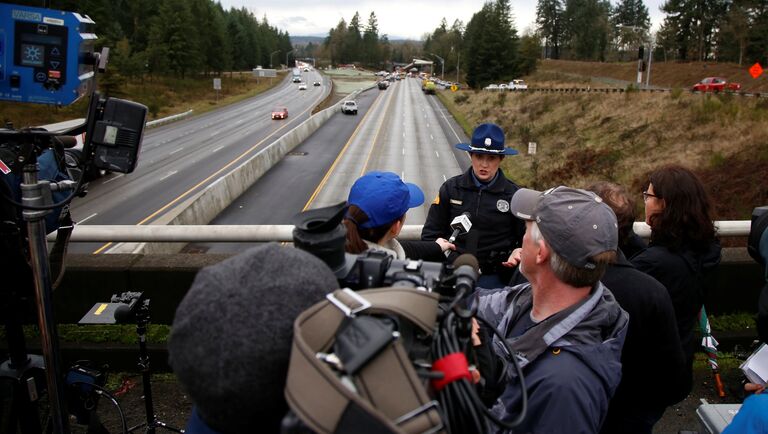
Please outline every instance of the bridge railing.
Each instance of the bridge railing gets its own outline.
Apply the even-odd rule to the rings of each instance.
[[[167,242],[171,243],[188,242],[291,242],[294,225],[76,225],[71,237],[71,242]],[[748,236],[750,229],[750,221],[735,221],[730,220],[714,222],[720,237],[727,237]],[[420,238],[422,225],[405,225],[398,238],[408,240],[415,240]],[[650,227],[643,222],[634,222],[634,230],[640,236],[646,238],[650,236]],[[49,235],[49,240],[55,240],[55,232]]]

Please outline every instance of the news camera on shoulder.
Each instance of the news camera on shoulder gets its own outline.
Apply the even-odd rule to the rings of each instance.
[[[302,312],[294,323],[294,335],[285,393],[291,412],[283,421],[283,433],[303,432],[307,427],[316,432],[344,432],[338,428],[377,430],[381,432],[486,432],[492,423],[508,430],[515,425],[492,416],[481,400],[481,386],[475,382],[477,357],[471,344],[473,311],[466,299],[473,293],[479,272],[478,260],[472,255],[461,255],[453,264],[395,259],[390,256],[373,251],[358,255],[344,253],[345,228],[342,222],[346,209],[346,202],[334,206],[303,212],[294,217],[294,245],[317,256],[331,268],[343,288],[328,294],[325,300]]]

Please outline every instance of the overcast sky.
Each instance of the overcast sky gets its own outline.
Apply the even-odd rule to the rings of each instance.
[[[441,18],[445,18],[450,26],[457,18],[466,24],[476,12],[480,10],[486,0],[376,0],[276,0],[219,0],[225,8],[245,6],[260,19],[265,15],[270,23],[281,30],[288,31],[291,36],[327,36],[329,30],[337,25],[342,17],[348,23],[356,11],[360,14],[363,25],[367,23],[370,13],[374,12],[378,21],[380,35],[386,34],[392,39],[406,38],[419,40],[426,33],[430,33],[439,25]],[[520,35],[528,28],[532,29],[535,16],[536,0],[510,0],[517,30]],[[645,0],[645,4],[649,11],[653,29],[658,29],[664,16],[658,9],[664,0]],[[612,0],[613,5],[618,1]]]

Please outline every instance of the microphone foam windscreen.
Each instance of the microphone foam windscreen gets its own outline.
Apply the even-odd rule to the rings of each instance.
[[[479,272],[479,263],[477,259],[473,254],[465,253],[456,258],[456,259],[453,263],[454,267],[457,268],[461,266],[466,265],[470,266],[475,272]]]
[[[199,271],[190,289],[176,310],[168,345],[170,365],[195,404],[202,419],[212,428],[223,433],[239,433],[252,432],[258,427],[266,432],[279,432],[280,421],[288,408],[283,395],[292,341],[294,320],[303,311],[325,298],[326,294],[338,288],[337,278],[320,259],[302,250],[271,243],[256,247]]]

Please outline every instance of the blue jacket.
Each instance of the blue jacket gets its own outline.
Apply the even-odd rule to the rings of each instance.
[[[621,379],[621,351],[628,325],[628,315],[618,304],[610,291],[598,281],[587,299],[566,316],[553,325],[542,338],[543,352],[533,357],[525,357],[518,353],[518,362],[523,364],[524,381],[528,396],[528,410],[525,418],[513,433],[597,433],[607,412],[609,401]],[[509,333],[516,320],[530,314],[532,289],[529,283],[490,291],[481,291],[477,296],[477,315],[493,323],[514,349],[515,342],[542,326],[543,322],[529,329],[518,338],[508,338]],[[503,370],[506,384],[503,392],[492,409],[494,414],[506,421],[512,421],[519,414],[521,395],[520,382],[508,355],[498,338],[494,336],[493,351],[507,363]]]
[[[753,395],[746,399],[736,415],[729,425],[723,430],[722,434],[763,434],[768,433],[768,394],[763,393],[761,394]]]

